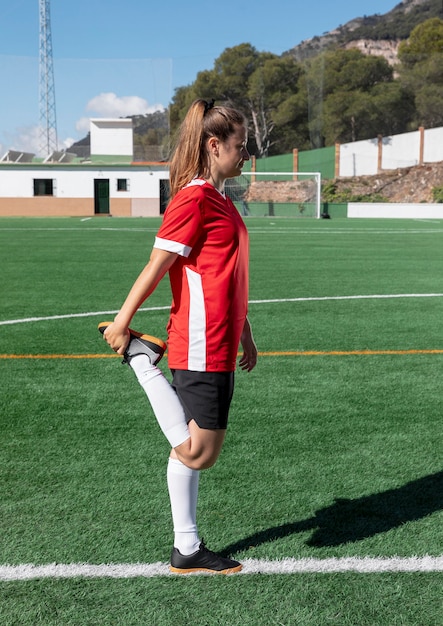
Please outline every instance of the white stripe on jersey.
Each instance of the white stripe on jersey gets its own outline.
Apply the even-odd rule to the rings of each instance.
[[[186,267],[186,271],[189,290],[189,333],[188,356],[188,369],[194,371],[206,371],[206,316],[204,296],[203,292],[201,275]]]
[[[197,178],[195,178],[189,182],[184,188],[186,188],[192,186],[202,186],[208,181],[206,181],[203,179]]]
[[[159,238],[161,237],[156,237],[153,247],[159,249],[170,252],[179,254],[179,255],[187,258],[191,252],[192,248],[181,243],[170,240]]]

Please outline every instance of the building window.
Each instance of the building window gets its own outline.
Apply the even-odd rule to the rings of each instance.
[[[54,196],[54,188],[53,179],[34,179],[33,184],[34,182],[34,196]]]
[[[128,191],[129,189],[129,183],[128,179],[119,179],[121,178],[117,179],[117,191]]]

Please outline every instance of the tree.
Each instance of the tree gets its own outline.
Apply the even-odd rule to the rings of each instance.
[[[410,68],[417,64],[427,60],[434,54],[443,54],[443,20],[437,17],[425,21],[413,29],[408,40],[401,42],[398,52],[398,58],[404,66]]]
[[[367,56],[356,49],[330,51],[317,57],[308,63],[305,79],[305,87],[309,116],[309,129],[311,146],[317,148],[337,142],[348,142],[373,137],[380,133],[385,113],[376,103],[382,100],[380,93],[393,83],[393,70],[383,57]],[[398,93],[391,89],[390,94],[394,103],[398,102]]]
[[[302,149],[308,149],[312,147],[310,141],[308,123],[308,116],[307,101],[300,89],[298,92],[290,95],[279,103],[274,115],[275,126],[273,132],[273,143],[270,149],[270,153],[277,154],[282,154],[290,152],[295,148]]]
[[[437,84],[430,83],[422,87],[422,88],[416,95],[415,99],[419,122],[419,124],[429,128],[434,128],[443,126],[443,110],[442,106],[443,100],[443,83]]]
[[[413,95],[415,103],[416,110],[414,118],[414,127],[423,126],[430,128],[443,125],[443,110],[441,96],[437,95],[442,93],[443,89],[443,53],[432,53],[428,58],[423,57],[413,65],[402,65],[400,69],[400,78],[403,88]],[[440,104],[438,107],[438,99],[440,96]]]
[[[171,125],[174,129],[183,118],[191,102],[199,97],[214,98],[218,101],[232,104],[244,113],[250,124],[250,148],[259,158],[271,154],[273,147],[279,143],[281,148],[282,128],[278,134],[275,129],[280,107],[285,100],[296,93],[299,78],[302,70],[300,65],[290,57],[282,57],[266,52],[259,52],[249,44],[242,44],[235,47],[226,49],[215,62],[213,70],[199,73],[194,84],[176,91],[171,108]]]
[[[413,126],[424,126],[430,128],[439,126],[443,124],[443,109],[442,105],[443,97],[443,20],[436,18],[432,18],[416,27],[412,32],[409,39],[401,44],[399,49],[400,71],[400,79],[404,89],[413,94],[415,98],[416,114]]]
[[[299,79],[302,72],[301,66],[290,57],[273,57],[262,58],[260,63],[250,77],[248,84],[248,105],[251,117],[253,134],[259,156],[268,156],[273,147],[280,154],[284,149],[284,137],[290,123],[283,124],[283,117],[281,111],[282,105],[290,98],[294,98],[298,91]],[[275,128],[279,121],[279,127],[278,132]]]
[[[373,102],[376,112],[373,122],[373,126],[367,129],[372,137],[379,135],[387,136],[402,133],[410,130],[416,113],[414,97],[413,93],[403,87],[397,79],[387,84],[376,85],[371,91]]]
[[[366,91],[377,84],[391,81],[393,77],[393,69],[383,57],[365,55],[357,49],[343,50],[340,49],[324,53],[311,60],[307,65],[308,79],[318,84],[321,80],[323,97],[340,89],[347,91],[361,90]]]
[[[372,126],[372,120],[374,116],[374,106],[369,93],[357,90],[355,91],[348,91],[338,90],[329,95],[324,104],[324,136],[326,145],[332,145],[336,142],[353,142],[365,138],[368,126]]]

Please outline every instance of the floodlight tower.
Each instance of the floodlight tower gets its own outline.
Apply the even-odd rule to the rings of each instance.
[[[57,149],[57,139],[56,116],[55,95],[53,65],[52,42],[50,14],[50,0],[39,0],[39,22],[40,26],[39,37],[39,110],[41,141],[41,150],[48,155]]]

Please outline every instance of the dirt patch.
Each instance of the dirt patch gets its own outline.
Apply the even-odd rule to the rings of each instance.
[[[371,176],[360,176],[335,179],[336,191],[342,193],[350,192],[353,196],[369,195],[376,194],[382,196],[391,202],[420,203],[434,202],[432,191],[434,187],[443,187],[443,162],[385,171]]]
[[[333,182],[336,195],[357,198],[375,196],[380,197],[390,202],[419,203],[434,203],[432,189],[443,186],[443,162],[384,171],[378,174],[369,176],[340,177],[331,181],[323,181],[323,185]],[[249,202],[306,202],[313,198],[313,181],[260,181],[252,182],[249,186],[239,190],[238,197]]]
[[[311,200],[315,197],[316,190],[314,181],[308,181],[261,181],[251,182],[244,198],[248,202],[274,202],[278,203],[299,202],[307,202]]]

